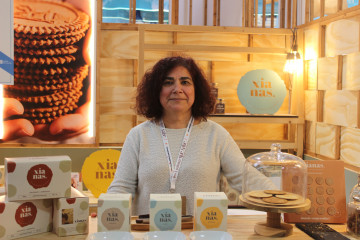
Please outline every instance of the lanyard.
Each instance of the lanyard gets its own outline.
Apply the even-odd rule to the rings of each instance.
[[[191,117],[188,123],[186,131],[184,135],[175,166],[173,168],[172,161],[173,163],[172,158],[170,150],[169,142],[167,136],[165,127],[164,123],[162,119],[160,121],[160,127],[164,148],[168,162],[170,174],[170,192],[173,193],[175,192],[175,183],[177,179],[179,170],[183,159],[192,128],[194,120],[194,119],[195,118]]]

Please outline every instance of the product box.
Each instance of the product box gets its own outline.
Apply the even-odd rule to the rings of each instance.
[[[224,192],[194,192],[194,231],[204,231],[208,230],[215,231],[227,231],[227,218],[228,198]]]
[[[89,209],[89,198],[75,188],[71,188],[71,198],[59,198],[53,200],[54,205],[53,224],[53,231],[59,236],[66,236],[84,234],[88,233]]]
[[[9,158],[5,158],[5,186],[7,201],[11,201],[41,199],[51,198],[70,197],[71,175],[71,159],[67,156],[42,156],[40,157],[31,157]]]
[[[0,165],[0,187],[3,187],[5,183],[5,170],[4,165]]]
[[[337,160],[304,160],[308,167],[307,176],[307,197],[311,202],[311,207],[306,211],[295,213],[284,213],[284,221],[289,223],[304,222],[310,222],[333,223],[338,224],[346,223],[347,218],[346,199],[345,177],[344,162]],[[289,181],[295,188],[298,183],[296,181]]]
[[[52,199],[44,199],[28,201],[9,202],[5,201],[5,196],[0,196],[0,238],[1,240],[18,238],[37,234],[45,232],[51,231],[52,227]]]
[[[71,186],[75,188],[80,191],[83,191],[82,177],[81,172],[71,172]]]
[[[6,195],[5,194],[5,187],[0,187],[0,196]]]
[[[181,214],[182,206],[181,198],[180,194],[150,194],[150,231],[181,231],[181,222],[182,218]]]
[[[131,194],[123,193],[112,194],[108,193],[102,193],[98,199],[98,210],[97,208],[98,223],[97,232],[108,231],[130,231],[131,229],[130,221],[131,213],[131,206],[132,196]]]

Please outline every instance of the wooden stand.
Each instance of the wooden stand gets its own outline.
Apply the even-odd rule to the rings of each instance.
[[[267,212],[267,222],[260,222],[255,225],[254,230],[256,233],[262,236],[273,237],[283,237],[291,235],[294,227],[290,224],[282,223],[281,220],[281,213],[300,212],[308,210],[311,206],[311,203],[309,199],[306,199],[304,203],[296,205],[290,206],[273,206],[257,203],[252,202],[247,200],[241,195],[240,200],[245,207],[253,209]]]

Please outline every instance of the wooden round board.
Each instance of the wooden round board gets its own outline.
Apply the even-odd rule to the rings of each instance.
[[[301,212],[308,210],[311,206],[311,200],[307,199],[303,202],[299,204],[293,205],[268,205],[263,203],[253,202],[244,197],[244,195],[240,195],[239,199],[244,206],[248,208],[257,210],[261,211],[279,213]]]
[[[134,231],[149,231],[149,223],[136,223],[136,221],[137,217],[133,216],[135,217],[131,217],[131,230]],[[181,228],[184,229],[192,229],[193,227],[193,221],[185,221],[187,222],[182,222],[182,224]]]

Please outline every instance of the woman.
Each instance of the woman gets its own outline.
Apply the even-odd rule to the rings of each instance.
[[[149,197],[151,193],[164,193],[175,192],[187,197],[187,214],[193,214],[194,192],[214,192],[219,190],[220,173],[223,172],[229,183],[233,188],[241,192],[242,173],[245,160],[244,156],[231,136],[223,127],[207,118],[213,110],[215,99],[211,93],[211,89],[201,70],[191,58],[177,57],[169,57],[161,60],[149,71],[145,74],[137,89],[136,106],[137,113],[144,116],[149,120],[135,127],[129,132],[123,147],[115,176],[113,181],[108,189],[109,193],[122,192],[132,193],[134,198],[132,215],[149,214]],[[255,188],[267,187],[264,181],[254,177],[253,184]],[[262,177],[255,169],[254,175]]]

